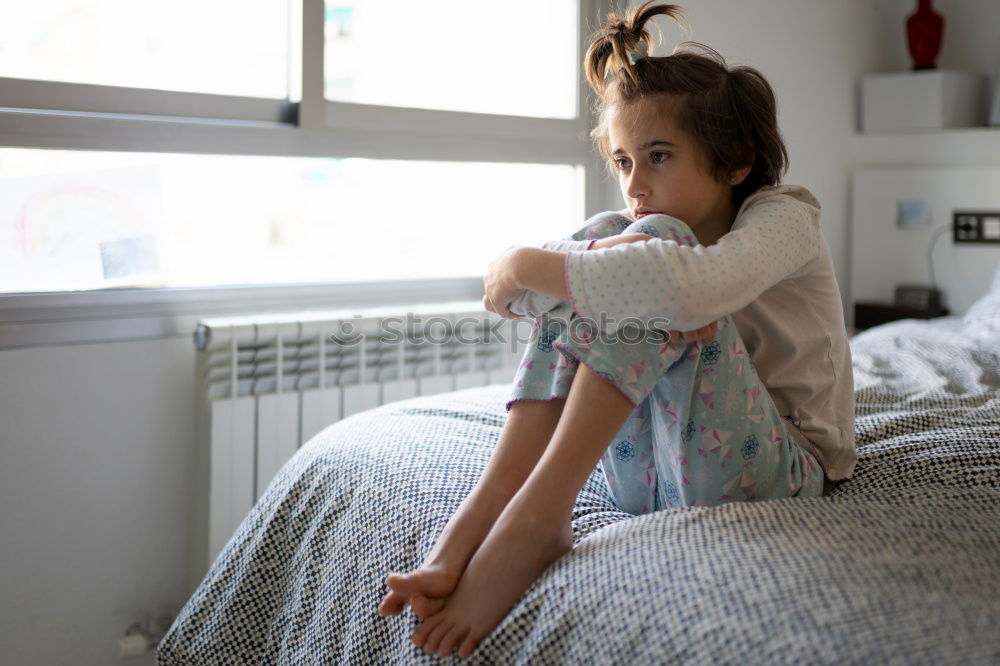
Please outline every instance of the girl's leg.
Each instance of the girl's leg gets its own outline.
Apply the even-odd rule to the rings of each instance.
[[[756,370],[731,316],[721,317],[715,339],[707,344],[695,343],[677,361],[665,366],[658,363],[650,345],[608,345],[603,340],[575,345],[569,352],[610,371],[609,376],[637,401],[649,385],[640,380],[634,388],[628,382],[651,368],[660,373],[633,428],[618,435],[601,461],[614,500],[621,509],[636,514],[679,506],[710,506],[730,501],[820,496],[823,488],[823,471],[806,438],[779,412]],[[683,222],[659,215],[636,222],[624,232],[642,232],[690,245],[695,239]]]
[[[604,441],[618,456],[627,455],[645,466],[645,472],[626,477],[605,474],[618,507],[635,514],[657,509],[657,480],[649,408],[644,399],[668,364],[680,353],[672,344],[644,341],[624,346],[600,336],[591,339],[579,320],[571,321],[569,306],[561,301],[550,311],[531,312],[548,315],[534,320],[534,338],[519,368],[507,410],[521,401],[550,401],[567,396],[581,357],[602,377],[633,402],[633,414]],[[451,519],[421,568],[407,575],[390,575],[385,582],[393,591],[387,594],[379,610],[383,614],[398,614],[408,601],[419,616],[426,617],[443,606],[443,597],[451,592],[467,562],[488,532],[493,522],[536,464],[553,432],[561,410],[545,409],[551,420],[544,429],[533,423],[521,428],[507,423],[490,463],[474,490]],[[625,231],[635,231],[690,244],[694,238],[685,224],[666,216],[630,224],[620,216],[612,216],[588,228],[588,237],[606,237]],[[606,420],[606,404],[591,404],[591,415]],[[523,305],[536,308],[541,301],[527,299]],[[586,337],[583,343],[573,344],[578,334]]]
[[[806,447],[811,445],[779,411],[756,371],[731,316],[722,318],[714,340],[708,345],[697,344],[686,357],[669,368],[650,396],[654,421],[653,433],[660,506],[664,508],[683,506],[712,506],[732,501],[775,499],[787,497],[817,497],[822,495],[824,474],[817,458]],[[633,471],[627,462],[613,459],[611,474],[628,477]],[[690,387],[688,391],[675,391],[676,386]]]
[[[424,621],[414,632],[412,640],[429,654],[448,655],[458,646],[461,659],[468,656],[485,636],[489,635],[530,585],[549,565],[572,548],[571,516],[577,495],[615,434],[634,410],[632,402],[610,383],[586,366],[579,367],[557,428],[537,465],[503,511],[485,540],[473,556],[454,591],[441,610]]]
[[[453,591],[470,558],[486,536],[498,516],[535,466],[556,429],[576,368],[551,345],[566,328],[562,322],[551,320],[544,324],[533,322],[532,338],[514,378],[511,396],[506,405],[508,415],[491,458],[479,481],[448,522],[420,568],[405,574],[392,573],[387,576],[386,584],[390,589],[377,609],[384,616],[400,614],[408,602],[418,616],[427,617],[441,607],[444,598]]]
[[[691,345],[682,340],[661,342],[642,341],[631,345],[605,339],[585,326],[574,332],[572,324],[551,345],[562,352],[568,367],[577,367],[565,405],[552,438],[531,474],[504,509],[464,571],[452,595],[434,604],[436,612],[416,629],[411,639],[428,653],[446,657],[459,645],[461,658],[469,655],[483,637],[489,634],[536,577],[572,546],[571,514],[580,489],[615,436],[632,427],[625,422],[641,420],[642,403],[664,369],[681,358]],[[652,446],[647,432],[645,445]],[[652,450],[647,457],[653,467]],[[655,475],[652,492],[655,498]]]
[[[391,588],[377,610],[383,616],[400,614],[408,601],[419,616],[425,617],[441,606],[433,600],[445,597],[453,591],[470,558],[486,536],[503,509],[531,472],[556,428],[564,403],[561,397],[547,401],[520,401],[512,405],[493,454],[478,483],[453,514],[419,569],[407,574],[390,574],[385,583]]]
[[[620,380],[615,374],[596,371],[581,363],[553,437],[533,471],[505,508],[488,535],[472,557],[457,586],[440,611],[426,619],[413,633],[413,641],[428,653],[448,657],[457,646],[460,658],[466,658],[496,627],[535,579],[572,547],[571,514],[578,493],[612,438],[634,411],[633,400],[612,382]],[[769,397],[765,401],[755,389],[761,386],[729,316],[719,324],[722,335],[708,345],[678,342],[665,344],[668,372],[656,381],[656,390],[648,395],[651,404],[667,395],[675,398],[686,390],[695,406],[682,412],[706,420],[693,426],[682,419],[664,431],[670,440],[694,442],[693,446],[658,446],[655,450],[660,477],[655,489],[665,506],[677,501],[680,492],[690,492],[710,506],[728,501],[794,496],[818,496],[822,491],[822,473],[811,455],[781,435],[784,421],[779,416],[776,423],[766,414],[777,414]],[[684,461],[670,459],[678,453],[705,463],[691,466],[692,475],[707,471],[706,478],[692,478],[690,487],[678,492],[669,475],[684,468]],[[742,356],[747,365],[737,381],[732,376],[741,366],[737,363],[721,364],[723,351],[720,338],[731,343],[732,359]],[[651,406],[654,422],[670,414]],[[726,431],[710,424],[714,417],[734,430]],[[753,435],[764,424],[767,441]],[[673,504],[700,504],[697,500]],[[680,435],[682,427],[693,433]]]
[[[649,326],[672,328],[668,322],[637,322],[620,330],[616,336],[601,335],[596,329],[590,330],[580,321],[574,321],[568,337],[555,343],[558,349],[577,362],[581,361],[627,396],[637,407],[612,439],[601,461],[610,494],[618,508],[625,512],[638,515],[664,508],[661,498],[657,437],[662,426],[663,403],[647,397],[656,387],[661,391],[685,393],[685,383],[676,381],[661,387],[663,375],[684,356],[690,356],[694,347],[680,339],[664,344]],[[670,216],[654,215],[629,224],[621,233],[642,233],[683,245],[693,245],[698,241],[686,224]]]
[[[580,320],[573,321],[572,308],[562,299],[529,290],[510,306],[513,312],[540,318],[535,325],[547,327],[539,335],[539,345],[549,352],[554,344],[570,357],[547,358],[548,364],[528,363],[528,370],[519,376],[519,389],[531,395],[565,395],[573,375],[571,371],[551,373],[553,367],[568,364],[575,368],[581,355],[587,358],[593,353],[602,357],[593,363],[599,374],[632,366],[659,371],[666,369],[660,357],[661,345],[652,343],[639,343],[642,348],[623,351],[615,341],[596,340],[588,343],[585,352],[579,346],[573,351],[567,337],[575,330],[578,335]],[[645,471],[633,473],[626,477],[606,474],[612,495],[620,508],[633,514],[645,513],[657,509],[656,474],[653,450],[650,405],[643,398],[655,383],[652,374],[646,374],[628,394],[636,405],[633,412],[613,439],[605,458],[612,455],[644,467]],[[617,214],[609,213],[595,217],[580,236],[587,239],[597,239],[625,233],[641,233],[687,245],[696,243],[695,236],[684,223],[670,216],[656,215],[633,222]],[[594,345],[600,350],[591,352]]]
[[[552,343],[575,362],[583,362],[629,397],[637,408],[613,439],[601,461],[611,494],[618,508],[637,515],[665,508],[688,505],[710,505],[736,500],[818,495],[821,491],[823,474],[816,457],[804,444],[808,441],[779,413],[755,370],[730,316],[722,318],[714,341],[690,348],[679,363],[663,357],[666,347],[650,342],[648,337],[627,344],[595,333],[591,338],[580,320],[570,321],[568,341],[562,337]],[[652,215],[626,226],[622,233],[644,233],[689,246],[697,240],[686,224],[670,216]],[[735,455],[743,460],[738,466],[733,460]]]
[[[681,485],[695,487],[690,503],[697,503],[699,494],[707,505],[738,499],[759,499],[775,496],[775,477],[788,479],[784,489],[794,487],[792,494],[802,495],[822,490],[822,477],[805,452],[792,445],[780,446],[783,421],[776,423],[764,417],[777,411],[765,407],[759,378],[734,379],[740,359],[753,368],[730,317],[722,319],[716,340],[707,345],[676,340],[657,345],[645,339],[632,345],[584,333],[553,344],[580,364],[555,433],[537,465],[503,511],[468,565],[457,587],[441,609],[416,628],[412,639],[427,652],[447,656],[457,647],[463,659],[494,629],[529,585],[556,559],[572,547],[570,516],[579,490],[603,452],[610,454],[630,414],[636,414],[636,407],[649,399],[649,421],[643,432],[661,434],[669,441],[698,442],[693,448],[663,446],[656,438],[653,461],[638,471],[644,476],[653,469],[652,487],[657,507],[684,504]],[[767,430],[768,450],[783,451],[788,465],[779,473],[769,457],[751,431],[725,445],[737,428],[751,430],[762,423]],[[692,459],[696,455],[713,458],[710,465],[692,465],[690,470],[707,470],[714,474],[685,479],[683,454]],[[751,469],[759,460],[759,475],[755,477]],[[738,452],[742,465],[731,464]],[[697,416],[702,422],[693,425],[691,416]]]
[[[382,615],[397,615],[409,602],[417,615],[426,617],[441,607],[444,597],[451,593],[467,563],[504,507],[533,469],[553,434],[576,371],[576,365],[553,348],[553,343],[566,333],[569,312],[563,302],[549,303],[543,294],[528,293],[520,301],[533,315],[548,313],[547,317],[534,321],[533,337],[514,379],[512,394],[506,405],[508,417],[490,461],[475,488],[459,507],[447,524],[420,568],[407,574],[390,574],[385,581],[389,589],[377,611]],[[586,238],[600,238],[620,233],[630,222],[614,213],[595,217],[583,232]]]

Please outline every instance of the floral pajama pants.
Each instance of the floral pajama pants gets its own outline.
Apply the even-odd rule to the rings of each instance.
[[[567,303],[543,294],[527,291],[514,305],[536,317],[532,339],[515,376],[507,410],[518,400],[548,400],[567,397],[572,380],[581,361],[626,396],[635,407],[600,459],[612,498],[621,510],[636,515],[680,506],[713,506],[727,502],[822,495],[824,474],[816,457],[793,440],[791,417],[781,416],[757,373],[730,315],[720,318],[715,338],[708,344],[670,340],[649,330],[619,329],[617,334],[601,334],[598,327],[575,316]],[[620,233],[639,232],[689,245],[696,244],[694,235],[685,223],[664,215],[652,215],[635,222],[614,213],[598,215],[586,230],[586,238],[599,238]]]

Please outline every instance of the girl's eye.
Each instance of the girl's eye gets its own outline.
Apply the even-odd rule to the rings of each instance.
[[[615,163],[620,170],[624,170],[624,169],[628,168],[628,160],[624,158],[615,158]]]
[[[664,152],[655,152],[651,154],[651,159],[654,164],[658,164],[664,162],[669,158],[669,154]]]

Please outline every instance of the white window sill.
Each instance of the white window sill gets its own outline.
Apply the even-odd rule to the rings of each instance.
[[[32,293],[0,295],[0,349],[160,338],[193,335],[197,321],[206,317],[325,309],[366,308],[385,305],[411,306],[420,303],[481,300],[483,292],[481,277],[382,282],[177,288],[121,289],[77,292]]]

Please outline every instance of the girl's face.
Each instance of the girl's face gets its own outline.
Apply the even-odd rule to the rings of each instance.
[[[626,106],[613,108],[609,115],[608,138],[622,193],[635,220],[648,213],[663,213],[680,219],[692,229],[702,245],[711,245],[730,229],[736,213],[732,203],[732,184],[717,182],[708,170],[708,159],[699,145],[673,121],[668,97],[651,98],[646,97]]]

